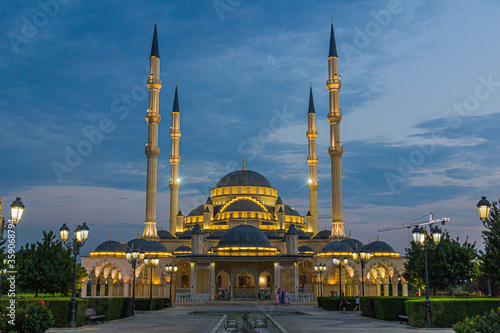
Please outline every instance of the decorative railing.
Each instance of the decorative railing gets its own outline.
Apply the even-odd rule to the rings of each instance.
[[[292,302],[313,302],[313,294],[311,293],[309,294],[288,294],[291,303]]]
[[[176,294],[189,294],[191,293],[191,289],[189,288],[176,288]]]
[[[187,294],[176,294],[176,302],[204,302],[209,301],[209,295],[207,294],[197,294],[193,295]]]

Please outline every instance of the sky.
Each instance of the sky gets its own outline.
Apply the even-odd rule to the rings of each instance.
[[[400,225],[433,212],[436,217],[448,217],[451,221],[445,227],[452,237],[476,242],[482,249],[482,229],[475,204],[485,194],[491,202],[497,199],[500,177],[500,158],[494,146],[500,137],[500,65],[497,58],[500,53],[500,3],[496,1],[247,1],[243,0],[99,2],[44,0],[40,1],[8,1],[0,3],[0,95],[0,194],[3,198],[3,215],[10,218],[9,205],[19,195],[27,207],[17,230],[17,246],[42,239],[42,231],[57,231],[63,222],[72,227],[85,221],[90,227],[89,239],[81,254],[87,254],[109,237],[123,242],[135,238],[144,225],[146,169],[145,145],[147,136],[146,112],[148,101],[146,84],[154,23],[157,17],[161,68],[160,111],[162,115],[159,132],[157,227],[169,229],[169,163],[171,112],[176,82],[178,86],[181,117],[180,208],[184,214],[205,201],[210,191],[222,176],[241,167],[242,153],[247,155],[247,167],[268,177],[285,202],[304,215],[308,211],[307,116],[309,85],[313,89],[318,131],[319,214],[331,216],[331,183],[329,153],[327,66],[330,23],[333,16],[342,82],[340,97],[343,119],[341,123],[344,221],[346,232],[365,243],[378,237],[403,254],[411,239],[410,229],[377,233],[380,228]],[[330,219],[320,219],[320,229],[331,228]]]

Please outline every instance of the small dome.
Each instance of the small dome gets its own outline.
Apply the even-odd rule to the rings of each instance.
[[[297,229],[297,231],[299,235],[299,239],[310,239],[310,236],[302,230],[301,229]]]
[[[251,211],[264,212],[264,209],[259,205],[253,201],[249,200],[237,200],[229,205],[223,212]]]
[[[259,173],[249,170],[237,170],[226,175],[217,183],[216,188],[226,187],[233,186],[255,186],[272,188],[272,185],[268,179]]]
[[[129,249],[128,248],[127,246],[116,241],[109,240],[102,243],[96,248],[94,252],[125,252]]]
[[[227,232],[223,230],[217,230],[213,232],[206,238],[213,239],[219,239]]]
[[[350,238],[348,238],[341,241],[341,242],[345,243],[351,247],[354,250],[360,249],[362,247],[362,243],[358,240]]]
[[[285,215],[288,215],[301,217],[301,216],[293,207],[286,205],[285,206]]]
[[[141,246],[137,249],[140,251],[149,252],[168,252],[168,251],[164,245],[159,242],[155,241],[148,241],[144,240],[140,245]]]
[[[365,249],[369,250],[372,253],[395,253],[395,250],[388,244],[382,241],[376,241],[368,244],[364,245]]]
[[[131,248],[135,249],[139,249],[140,245],[144,242],[145,242],[145,240],[137,238],[132,240],[131,240],[126,243],[125,245]]]
[[[322,252],[326,252],[343,253],[352,253],[353,249],[347,244],[341,241],[332,241],[323,248]]]
[[[264,233],[268,238],[269,239],[281,239],[281,238],[277,233],[276,231],[272,230],[266,230],[268,231],[264,231]]]
[[[188,215],[188,217],[191,216],[198,216],[203,215],[204,209],[204,205],[199,205],[191,211]]]
[[[191,247],[183,245],[182,245],[178,247],[177,247],[174,252],[175,255],[175,253],[184,252],[191,252]]]
[[[323,230],[319,232],[312,238],[315,239],[326,239],[330,238],[331,234],[331,231],[329,230]]]
[[[171,233],[166,230],[161,229],[163,230],[157,230],[157,234],[160,239],[176,239],[176,237],[171,234]]]
[[[183,232],[183,233],[179,235],[179,239],[190,239],[191,237],[192,229],[188,229]]]
[[[250,225],[242,224],[244,225],[239,225],[227,231],[218,243],[217,248],[226,247],[236,246],[255,247],[264,247],[271,248],[272,246],[269,240],[263,232],[256,228]]]
[[[303,245],[304,246],[299,246],[298,248],[298,252],[301,253],[314,253],[314,251],[309,246]]]

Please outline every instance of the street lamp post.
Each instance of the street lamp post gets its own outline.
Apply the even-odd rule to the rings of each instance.
[[[171,308],[173,303],[172,296],[172,283],[173,273],[176,273],[178,268],[177,265],[167,264],[165,267],[166,272],[169,274],[170,278],[169,286],[170,288],[170,306]]]
[[[11,205],[11,218],[7,222],[11,224],[15,227],[20,221],[25,207],[20,197],[16,197],[16,199]],[[12,229],[13,227],[7,227],[5,218],[0,216],[1,229],[0,232],[0,239],[4,239],[3,235],[4,231],[5,228]],[[0,206],[1,204],[1,196],[0,198]],[[0,213],[1,211],[1,206],[0,208]]]
[[[327,267],[326,265],[321,263],[321,264],[315,266],[314,268],[317,273],[319,273],[320,277],[321,289],[321,297],[323,297],[323,273],[326,272]]]
[[[135,249],[131,251],[127,250],[126,254],[126,258],[128,262],[132,265],[133,273],[133,285],[132,306],[132,314],[130,315],[134,316],[135,314],[135,286],[136,268],[137,264],[141,264],[144,259],[145,254],[143,251],[139,252]]]
[[[76,305],[76,271],[77,257],[80,253],[80,248],[83,247],[88,237],[89,231],[89,227],[84,223],[81,225],[76,226],[74,233],[74,238],[68,241],[69,233],[69,229],[65,222],[59,230],[61,239],[63,243],[67,248],[72,250],[74,256],[73,279],[73,286],[71,302],[71,316],[70,327],[75,327]]]
[[[363,245],[361,248],[351,254],[353,258],[356,262],[361,264],[362,282],[362,296],[365,296],[365,285],[364,280],[365,282],[364,270],[366,263],[370,260],[371,256],[371,254],[369,250],[367,250]]]
[[[414,242],[424,247],[425,267],[425,280],[426,298],[425,302],[426,314],[426,325],[429,329],[431,326],[431,309],[429,295],[429,290],[428,267],[428,260],[426,239],[427,235],[426,231],[422,227],[417,226],[412,230],[413,238]],[[439,227],[435,226],[431,231],[432,240],[435,245],[438,245],[441,239],[442,233]]]
[[[491,205],[490,206],[490,202],[486,199],[486,196],[482,196],[482,198],[477,204],[479,216],[483,223],[484,227],[491,230],[490,226],[486,224],[486,220],[489,218]],[[487,279],[488,298],[492,296],[491,284],[491,280]]]
[[[339,282],[340,286],[339,291],[340,300],[339,305],[339,311],[341,310],[341,306],[343,297],[342,288],[341,271],[342,265],[346,266],[348,263],[348,259],[349,258],[345,257],[341,260],[339,258],[335,257],[333,259],[333,263],[334,265],[338,265],[339,271]]]
[[[147,257],[144,258],[144,263],[146,267],[150,267],[150,301],[149,308],[151,312],[153,309],[152,291],[153,281],[152,276],[153,268],[155,268],[157,267],[159,263],[159,259],[158,256],[154,256],[156,257],[150,259]]]

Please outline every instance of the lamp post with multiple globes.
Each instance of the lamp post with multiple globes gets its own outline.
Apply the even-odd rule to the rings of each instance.
[[[68,240],[69,234],[69,229],[65,222],[59,230],[61,239],[63,243],[67,248],[72,250],[74,256],[73,279],[73,286],[71,302],[71,316],[70,327],[75,327],[76,307],[76,300],[75,296],[76,292],[76,271],[77,257],[80,253],[80,248],[83,247],[88,237],[89,231],[89,227],[84,223],[81,225],[76,226],[74,233],[74,237],[72,240]]]
[[[144,260],[144,264],[146,267],[150,267],[150,301],[149,308],[151,312],[153,309],[152,291],[153,281],[153,268],[155,268],[158,266],[159,262],[159,258],[160,257],[156,256],[153,258],[145,257]]]
[[[431,313],[429,295],[429,290],[428,267],[428,263],[427,248],[428,246],[426,242],[427,235],[426,230],[419,226],[416,226],[412,232],[413,236],[413,240],[417,245],[419,244],[424,247],[425,267],[425,282],[426,298],[425,302],[426,314],[426,325],[429,329],[431,326]],[[431,241],[437,246],[440,242],[442,235],[441,229],[436,225],[433,229],[431,225]]]
[[[165,267],[166,272],[169,274],[170,280],[169,284],[170,292],[170,306],[171,308],[173,303],[172,296],[172,283],[173,273],[176,273],[178,268],[177,265],[167,264]]]
[[[133,251],[127,250],[126,254],[126,258],[128,262],[132,265],[133,273],[133,285],[132,306],[132,314],[130,315],[134,316],[135,314],[135,286],[136,268],[137,264],[141,264],[144,259],[145,255],[144,251],[139,252],[135,249],[131,250]]]
[[[371,254],[369,250],[368,250],[363,246],[356,251],[352,253],[352,256],[356,263],[361,264],[362,285],[362,296],[365,296],[365,281],[364,270],[366,263],[370,260],[371,256]]]
[[[6,222],[5,218],[0,216],[1,229],[0,232],[0,239],[4,239],[3,235],[4,231],[5,228],[10,229],[12,229],[20,222],[25,206],[22,201],[20,197],[16,197],[16,199],[11,205],[11,218],[7,222],[10,226],[7,226]],[[1,203],[1,196],[0,198],[0,205]],[[0,214],[1,212],[1,206],[0,208]]]
[[[317,265],[317,263],[314,268],[317,273],[319,273],[320,277],[321,287],[321,297],[323,297],[323,276],[324,272],[326,272],[327,267],[326,265],[321,263],[322,264]]]

